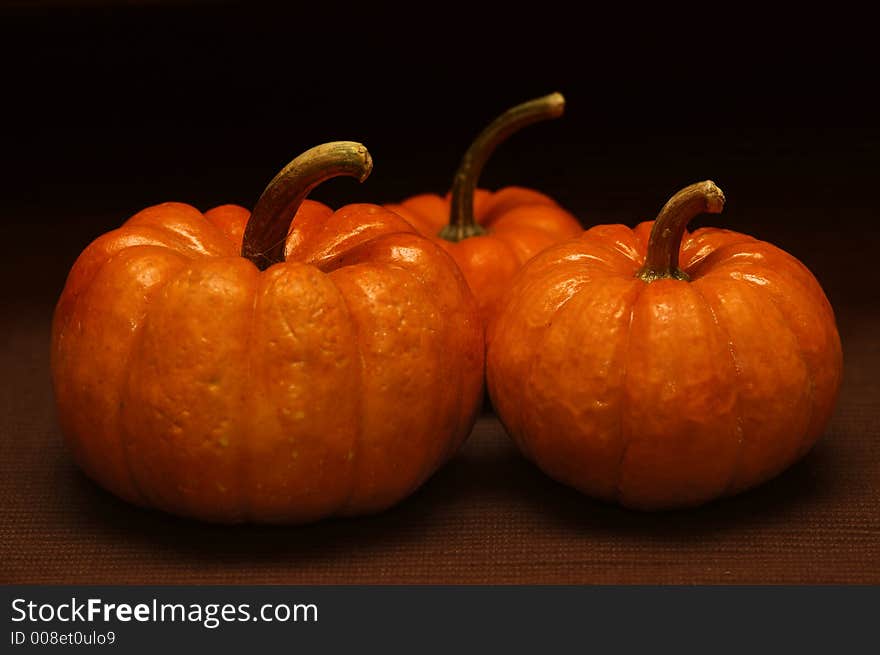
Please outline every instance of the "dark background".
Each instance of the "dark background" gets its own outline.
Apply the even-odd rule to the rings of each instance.
[[[0,578],[28,582],[803,582],[880,581],[880,443],[875,252],[880,248],[876,183],[880,151],[874,39],[870,19],[837,4],[834,10],[732,9],[683,13],[544,4],[364,3],[355,8],[321,2],[282,10],[263,3],[171,2],[0,2],[3,258],[2,431],[0,435]],[[698,179],[715,179],[729,199],[724,214],[694,221],[748,232],[791,251],[814,271],[835,307],[845,351],[846,375],[837,414],[821,446],[785,475],[754,492],[695,511],[645,516],[594,503],[542,477],[512,450],[495,418],[484,416],[464,452],[411,499],[379,517],[292,529],[223,530],[129,508],[93,486],[75,470],[61,447],[47,376],[50,313],[74,258],[91,240],[145,206],[174,199],[205,209],[228,201],[250,206],[277,169],[306,148],[328,140],[364,141],[375,159],[374,174],[362,187],[348,180],[328,183],[313,195],[332,204],[394,201],[421,191],[444,192],[466,144],[486,122],[510,105],[556,90],[564,92],[569,102],[565,118],[521,132],[500,148],[483,175],[483,186],[527,185],[547,192],[589,224],[650,219],[672,192]]]

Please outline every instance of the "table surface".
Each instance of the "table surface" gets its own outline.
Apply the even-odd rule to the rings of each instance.
[[[492,413],[482,415],[463,450],[409,499],[376,517],[327,521],[305,527],[221,526],[202,524],[132,507],[98,488],[77,470],[65,450],[54,412],[48,369],[49,323],[54,302],[73,257],[92,238],[96,223],[87,221],[59,238],[56,225],[21,222],[10,226],[13,239],[35,239],[46,247],[3,260],[3,280],[14,281],[2,314],[0,436],[0,582],[47,583],[880,583],[880,380],[880,309],[869,292],[876,278],[871,253],[879,244],[875,227],[857,238],[842,231],[773,229],[770,211],[752,214],[777,242],[810,264],[836,308],[845,356],[845,376],[838,407],[824,438],[810,454],[778,478],[750,492],[694,510],[644,514],[592,501],[544,476],[517,453]],[[876,225],[875,209],[861,211],[859,225]],[[15,272],[28,265],[30,275]]]

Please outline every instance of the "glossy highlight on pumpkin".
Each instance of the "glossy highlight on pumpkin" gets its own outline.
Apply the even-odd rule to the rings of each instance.
[[[288,204],[303,188],[284,188],[272,202],[258,203],[291,225],[281,248],[281,261],[261,267],[240,254],[251,252],[258,263],[268,252],[256,234],[251,249],[242,241],[252,214],[242,207],[227,204],[204,213],[182,203],[166,203],[145,209],[87,247],[72,268],[55,312],[52,342],[52,375],[60,425],[78,464],[98,483],[129,502],[211,522],[303,523],[334,515],[355,515],[381,511],[410,494],[457,450],[469,433],[482,395],[483,336],[474,301],[452,259],[398,216],[375,205],[355,204],[336,210],[301,197],[297,208]],[[357,174],[343,167],[322,177]],[[351,157],[359,143],[342,148]],[[370,172],[366,158],[360,172]]]
[[[721,210],[724,195],[710,181],[689,187],[672,199],[656,222],[645,222],[633,229],[620,225],[599,225],[538,255],[523,268],[488,334],[487,383],[495,409],[521,451],[552,477],[591,496],[645,510],[693,506],[749,489],[779,474],[808,451],[825,431],[834,407],[842,375],[842,354],[833,311],[818,282],[802,263],[779,248],[749,236],[724,229],[701,228],[689,235],[683,227],[695,213]],[[679,242],[667,238],[675,225],[680,226]]]

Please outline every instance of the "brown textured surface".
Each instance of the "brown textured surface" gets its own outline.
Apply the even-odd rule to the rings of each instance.
[[[126,506],[92,484],[74,468],[63,447],[53,413],[48,374],[49,317],[66,267],[102,222],[70,222],[64,239],[53,225],[12,225],[11,243],[26,238],[53,244],[24,259],[6,259],[2,279],[14,282],[2,313],[0,435],[0,582],[57,583],[826,583],[880,582],[880,345],[880,310],[867,290],[876,279],[870,254],[877,245],[876,232],[811,230],[823,216],[797,213],[803,229],[793,230],[776,220],[779,212],[750,210],[751,227],[765,225],[762,235],[810,263],[836,308],[845,354],[844,386],[833,422],[817,448],[783,476],[747,494],[687,512],[639,514],[590,501],[544,477],[516,453],[493,416],[484,414],[464,450],[409,500],[382,515],[354,520],[336,520],[302,528],[222,527],[200,524]],[[848,219],[871,226],[874,210],[847,210]],[[28,264],[32,275],[15,273]]]

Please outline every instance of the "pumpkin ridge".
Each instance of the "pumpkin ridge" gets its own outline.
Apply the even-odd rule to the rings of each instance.
[[[754,253],[762,256],[764,260],[754,262],[754,266],[767,267],[766,260],[768,256],[772,257],[777,256],[783,258],[786,264],[792,267],[798,275],[785,275],[785,283],[794,284],[796,288],[800,290],[804,296],[812,299],[821,306],[823,311],[827,312],[827,317],[833,321],[835,318],[833,309],[819,282],[806,266],[794,256],[769,242],[757,239],[752,242],[755,247]],[[769,253],[763,250],[769,248]]]
[[[208,227],[208,232],[213,232],[219,242],[230,245],[230,252],[221,254],[212,254],[208,256],[240,256],[239,248],[237,248],[235,243],[231,241],[230,237],[217,225],[206,216],[206,212],[199,211],[201,212],[204,222]]]
[[[538,252],[525,252],[521,255],[514,246],[513,243],[506,238],[508,234],[505,230],[498,231],[490,230],[483,234],[469,238],[473,239],[486,238],[492,239],[502,244],[507,252],[511,253],[518,269],[521,269],[524,263],[536,255]],[[529,250],[533,250],[534,246],[530,246]]]
[[[352,265],[349,263],[340,263],[345,257],[363,248],[370,246],[383,239],[394,236],[407,235],[420,236],[414,231],[400,230],[378,234],[363,241],[355,243],[343,250],[338,251],[331,254],[322,253],[317,259],[311,257],[306,261],[286,261],[281,263],[296,264],[302,264],[315,267],[323,273],[328,274],[332,272]]]
[[[449,439],[439,454],[439,458],[426,458],[416,479],[415,488],[420,487],[432,474],[438,463],[446,461],[451,455],[457,451],[461,444],[457,440]],[[396,264],[388,264],[388,266],[399,270],[414,280],[417,286],[424,289],[427,285],[423,278],[410,268]],[[455,401],[456,414],[460,416],[461,410],[460,402]],[[460,372],[457,377],[459,382],[455,388],[460,388],[460,381],[463,376]],[[426,297],[433,303],[433,295],[427,292]],[[438,315],[442,314],[441,307],[435,305]],[[456,420],[456,429],[455,434],[458,434],[458,421]],[[459,372],[463,368],[459,366]]]
[[[567,325],[569,332],[567,341],[581,344],[581,338],[595,332],[596,321],[591,321],[590,326],[584,326],[584,317],[593,317],[585,309],[585,304],[594,302],[595,297],[594,290],[606,287],[609,279],[615,279],[615,276],[586,276],[581,287],[552,314],[551,323],[536,345],[536,352],[553,351],[546,346],[560,325]],[[525,380],[523,388],[537,406],[539,397],[542,403],[541,408],[532,414],[532,418],[537,417],[539,421],[546,400],[541,397],[546,387],[546,378],[541,377],[534,366]],[[562,398],[568,399],[565,390],[560,389],[552,395],[559,405],[554,405],[554,411],[558,411],[559,406],[570,409],[568,402],[562,402]],[[625,284],[629,285],[626,292],[620,296],[632,295],[633,290],[640,281],[633,276],[625,278]],[[572,380],[566,390],[577,389],[579,396],[583,388],[580,380]],[[584,441],[593,441],[593,433],[581,430],[580,433]],[[542,430],[546,433],[550,429],[545,421],[540,429],[531,428],[536,435]],[[602,315],[603,320],[613,320],[613,314]],[[615,349],[620,353],[618,340],[614,340]],[[582,330],[576,332],[571,329],[578,324]],[[546,469],[539,464],[539,468],[549,473],[553,466]],[[618,385],[620,395],[624,393],[623,385]],[[622,358],[619,353],[613,361],[618,362]],[[625,312],[625,301],[620,308]],[[561,475],[558,479],[562,480],[566,477]],[[613,487],[608,491],[613,493]]]
[[[423,200],[428,198],[435,199],[435,198],[441,202],[446,202],[441,195],[433,193],[426,193],[404,199],[400,202],[389,205],[392,207],[401,207],[415,215],[419,219],[424,221],[433,223],[434,221],[430,212],[424,210],[419,202],[410,202],[416,200]],[[448,208],[443,219],[444,223],[448,218]]]
[[[545,203],[525,203],[521,205],[516,205],[503,212],[491,215],[489,220],[476,219],[478,223],[485,229],[487,234],[496,234],[507,231],[515,231],[525,228],[529,228],[549,238],[555,243],[580,236],[584,231],[583,225],[578,222],[576,226],[569,230],[569,236],[558,237],[558,230],[554,231],[553,227],[531,220],[531,216],[549,208],[559,209],[559,217],[569,214],[567,210],[556,203],[549,205]],[[521,210],[530,211],[528,216],[523,215]]]
[[[630,359],[630,344],[632,332],[632,326],[636,307],[648,283],[645,283],[636,293],[631,306],[629,323],[627,328],[626,341],[623,351],[623,372],[621,376],[621,386],[622,392],[618,412],[620,416],[620,433],[619,440],[622,445],[621,454],[617,467],[617,474],[614,486],[614,497],[617,503],[622,503],[623,466],[631,445],[632,434],[626,434],[624,417],[626,413],[627,387]]]
[[[240,487],[239,510],[242,522],[253,522],[251,491],[251,482],[247,473],[250,469],[250,463],[253,459],[253,454],[250,448],[251,441],[248,437],[251,433],[250,420],[251,414],[248,410],[246,397],[238,401],[244,406],[240,416],[238,428],[242,436],[236,459]],[[244,384],[244,389],[253,389],[255,351],[253,346],[257,323],[257,310],[263,285],[266,278],[260,271],[253,289],[254,298],[250,308],[250,315],[245,350],[247,357],[245,357]]]
[[[198,252],[196,245],[192,240],[184,238],[180,233],[161,225],[145,224],[138,224],[132,225],[124,224],[121,229],[139,236],[146,232],[145,237],[150,238],[149,232],[154,231],[165,238],[165,243],[156,244],[157,246],[167,248],[191,259],[200,256],[214,256],[202,252]],[[133,247],[138,247],[133,245],[127,245],[120,249],[120,251]]]
[[[101,272],[109,260],[118,254],[132,248],[151,247],[168,250],[188,261],[195,258],[192,252],[187,250],[183,244],[167,237],[173,233],[161,230],[151,225],[135,225],[127,228],[124,224],[93,240],[79,255],[73,265],[66,279],[62,299],[69,303],[74,302]],[[104,242],[114,243],[115,239],[124,240],[132,237],[145,239],[145,243],[129,243],[113,249],[105,248]],[[92,255],[90,251],[104,249],[99,255]],[[72,287],[71,282],[76,282]]]
[[[682,269],[689,273],[701,265],[706,259],[711,257],[717,252],[729,247],[757,241],[753,236],[722,228],[712,227],[702,227],[686,235],[687,238],[682,240],[681,254],[688,253],[687,263],[682,264]],[[707,244],[699,245],[699,240],[702,236],[720,233],[730,238],[723,243],[714,247],[707,253],[698,257],[700,252]],[[724,263],[723,257],[721,262],[714,262],[710,267]],[[697,271],[692,275],[700,275]]]
[[[742,385],[742,374],[736,358],[734,344],[729,330],[722,326],[712,304],[706,297],[696,280],[692,280],[691,286],[697,296],[701,298],[708,310],[717,328],[724,336],[728,346],[728,351],[734,372],[735,385],[734,390],[735,397],[734,402],[738,440],[738,448],[729,480],[721,492],[722,497],[728,495],[737,479],[741,467],[745,443],[745,436],[743,428],[743,414],[741,404],[741,396],[739,390]]]
[[[169,508],[174,504],[173,496],[169,497],[161,493],[156,493],[156,489],[151,489],[150,493],[153,497],[153,505],[167,511],[174,511]],[[193,273],[193,267],[191,262],[188,266],[180,270],[176,275],[171,277],[164,286],[167,287],[174,281],[179,278],[186,277],[191,278]],[[171,398],[164,384],[160,384],[159,388],[161,392],[166,398]],[[155,410],[164,416],[168,416],[166,412],[162,410]],[[162,300],[158,300],[157,306],[162,305]],[[164,297],[160,294],[157,298],[161,299]],[[143,334],[146,335],[146,329]]]
[[[738,240],[732,240],[714,249],[696,261],[690,261],[685,267],[689,275],[694,279],[715,273],[719,269],[729,264],[736,256],[748,252],[740,249],[743,245],[750,244],[761,243],[760,241],[746,235],[740,235],[745,238]]]
[[[62,321],[58,329],[58,333],[62,338],[68,330],[70,319],[81,298],[88,290],[92,284],[111,259],[121,252],[133,246],[127,246],[114,251],[107,256],[101,258],[98,263],[86,271],[89,275],[86,281],[81,281],[83,264],[86,260],[83,257],[99,240],[119,231],[119,227],[93,240],[77,258],[67,276],[60,301],[55,310],[56,315],[63,300],[66,310],[61,316]]]
[[[542,327],[535,341],[543,345],[552,326],[554,317],[576,296],[581,292],[580,288],[567,297],[550,312],[547,318],[548,324]],[[533,353],[528,363],[528,369],[524,377],[526,385],[529,385],[534,376],[534,372],[541,349],[537,348]],[[527,407],[524,402],[519,405],[520,410],[518,423],[522,428],[526,423],[526,413]],[[538,462],[533,455],[531,447],[527,439],[523,439],[522,444],[528,451],[527,456],[534,462]]]
[[[521,259],[516,251],[512,246],[504,237],[503,231],[502,233],[494,232],[487,232],[487,234],[483,235],[483,238],[491,238],[502,244],[505,250],[514,261],[521,267],[525,260],[521,260]],[[476,239],[480,237],[472,237]]]
[[[361,328],[352,311],[347,297],[336,283],[336,281],[330,273],[325,273],[340,297],[344,306],[357,342],[358,364],[356,368],[358,376],[358,385],[357,420],[354,426],[354,437],[352,441],[352,464],[349,491],[345,499],[331,515],[344,516],[351,507],[358,485],[360,475],[359,454],[362,449],[362,443],[365,406],[363,397],[364,389],[362,382],[364,376],[365,362],[363,354],[361,338]]]
[[[623,256],[625,260],[637,266],[641,266],[646,255],[645,246],[639,238],[637,230],[622,224],[615,224],[597,225],[583,231],[578,235],[561,243],[579,242],[591,244],[596,243],[617,254]],[[617,242],[631,238],[631,242],[624,243],[622,247],[618,247]]]
[[[402,203],[392,203],[383,205],[383,208],[387,209],[399,216],[415,229],[418,234],[431,235],[429,238],[435,238],[440,228],[434,229],[435,226],[430,215],[420,209],[416,209],[408,206]],[[442,225],[442,221],[438,224]]]
[[[173,250],[155,245],[140,245],[123,248],[110,254],[98,267],[96,272],[73,300],[74,306],[78,305],[84,299],[89,299],[89,293],[93,291],[95,282],[106,268],[121,260],[136,262],[151,254],[161,254],[176,260],[180,266],[168,275],[162,277],[146,291],[143,308],[143,317],[133,334],[122,341],[126,344],[124,355],[126,366],[122,367],[124,373],[119,380],[119,393],[116,406],[112,410],[112,423],[116,425],[115,438],[119,446],[120,459],[131,484],[132,489],[139,499],[142,506],[150,506],[149,500],[133,474],[133,466],[120,427],[122,420],[122,410],[127,402],[127,385],[130,372],[128,364],[136,353],[136,338],[143,333],[149,318],[151,308],[161,294],[165,285],[181,271],[186,269],[190,259]],[[73,315],[73,306],[68,312],[68,317]],[[140,252],[131,252],[138,248]]]
[[[169,236],[180,249],[194,256],[218,257],[229,256],[236,253],[234,248],[227,252],[215,249],[216,243],[209,247],[205,245],[205,239],[198,232],[205,229],[215,237],[216,242],[224,245],[229,244],[229,239],[200,211],[194,207],[185,203],[169,202],[145,208],[124,222],[122,227],[128,230],[136,230],[141,228],[154,229]],[[182,230],[175,229],[155,220],[146,222],[142,222],[164,208],[170,208],[183,207],[196,213],[202,218],[201,222],[193,223],[194,232],[186,232]]]
[[[132,374],[131,362],[135,355],[136,351],[140,349],[151,314],[151,309],[167,284],[182,271],[189,268],[188,262],[172,275],[168,276],[165,280],[155,285],[155,289],[146,299],[143,318],[137,326],[131,338],[130,345],[123,362],[121,362],[125,375],[122,381],[120,398],[128,401],[127,396]],[[131,485],[145,506],[151,506],[149,499],[139,483],[135,474],[127,439],[123,427],[123,414],[120,407],[116,414],[116,428],[125,465],[131,479]],[[117,252],[114,256],[131,248],[127,247]],[[185,258],[185,256],[172,250],[176,254]]]
[[[147,332],[146,328],[150,323],[153,310],[160,305],[166,287],[173,281],[183,276],[191,273],[193,259],[187,258],[186,263],[161,283],[157,285],[156,291],[149,300],[143,320],[134,334],[126,364],[123,392],[126,396],[126,406],[131,402],[127,397],[132,383],[134,367],[131,362],[140,355]],[[127,429],[123,420],[123,412],[119,411],[120,439],[124,445],[123,452],[126,465],[132,476],[132,484],[137,490],[147,507],[163,508],[167,504],[160,494],[156,494],[154,489],[148,490],[139,483],[137,471],[130,453],[130,446]],[[173,249],[169,249],[176,254],[186,257]],[[118,252],[123,252],[126,248]]]
[[[782,323],[791,334],[798,345],[796,352],[804,365],[809,383],[809,412],[806,423],[806,428],[795,453],[795,461],[801,458],[813,445],[807,443],[813,436],[810,429],[816,404],[815,391],[815,373],[808,359],[804,354],[801,340],[796,330],[791,327],[789,316],[779,304],[772,294],[762,294],[775,306],[782,316]],[[760,285],[743,276],[742,281],[756,289],[763,291]],[[817,440],[822,433],[814,436]],[[795,283],[799,289],[800,284]]]
[[[605,239],[597,235],[592,235],[584,239],[587,243],[594,244],[601,247],[604,251],[612,255],[628,267],[633,266],[632,271],[628,270],[623,274],[628,277],[633,276],[641,265],[644,257],[644,253],[639,253],[639,259],[635,259],[631,257],[625,252],[608,243]]]
[[[576,265],[588,268],[595,266],[605,275],[629,278],[633,277],[641,264],[619,250],[609,245],[600,236],[590,236],[586,237],[576,237],[548,247],[529,262],[534,263],[538,256],[551,255],[558,255],[561,250],[561,256],[550,259],[537,270],[542,273],[555,267],[564,264]],[[575,245],[579,246],[575,252],[567,252],[566,248]],[[620,271],[621,267],[626,267],[626,271]],[[598,253],[594,250],[594,246],[598,247]]]

